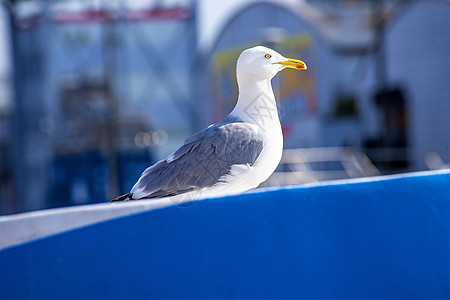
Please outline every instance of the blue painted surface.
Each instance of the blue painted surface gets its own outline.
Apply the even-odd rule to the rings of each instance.
[[[0,299],[450,299],[450,173],[358,183],[284,189],[197,202],[185,209],[176,206],[117,219],[36,241],[0,252]]]

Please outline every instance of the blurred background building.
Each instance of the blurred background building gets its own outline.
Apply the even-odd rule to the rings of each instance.
[[[3,55],[10,64],[0,74],[0,215],[59,206],[101,202],[128,191],[146,167],[175,150],[189,135],[222,118],[230,112],[237,98],[235,71],[236,60],[242,50],[257,45],[267,45],[286,56],[304,60],[308,66],[307,72],[283,71],[273,81],[287,150],[278,171],[264,185],[300,183],[330,179],[445,168],[450,160],[450,59],[450,0],[380,0],[327,0],[232,1],[227,5],[212,1],[57,1],[11,0],[2,2]],[[216,16],[224,20],[218,26]]]

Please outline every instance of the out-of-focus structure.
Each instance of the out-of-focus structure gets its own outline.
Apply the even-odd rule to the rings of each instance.
[[[286,150],[281,166],[265,185],[296,183],[346,177],[364,176],[427,169],[447,168],[450,161],[450,98],[450,30],[450,2],[443,0],[326,1],[315,0],[252,2],[233,13],[207,48],[198,48],[197,38],[200,1],[167,2],[163,1],[4,1],[9,13],[15,75],[0,77],[0,84],[7,85],[11,77],[15,87],[0,94],[0,214],[50,207],[103,201],[129,189],[145,167],[173,151],[193,132],[219,120],[229,113],[236,100],[235,65],[237,57],[243,49],[260,44],[266,45],[288,56],[301,58],[309,65],[306,72],[283,71],[272,82],[278,99]]]
[[[192,132],[196,117],[191,107],[193,95],[192,75],[196,49],[195,9],[191,4],[183,6],[158,6],[143,2],[37,1],[15,1],[7,4],[10,12],[14,58],[15,106],[10,153],[15,190],[14,201],[4,209],[10,211],[32,210],[48,207],[98,202],[103,202],[129,190],[145,167],[153,163],[158,152],[179,143]]]

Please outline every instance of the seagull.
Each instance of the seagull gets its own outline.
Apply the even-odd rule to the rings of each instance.
[[[283,146],[283,137],[275,99],[270,80],[280,71],[286,68],[293,68],[299,70],[308,69],[303,61],[285,57],[273,50],[262,46],[257,46],[243,51],[238,58],[236,69],[239,93],[237,102],[230,114],[221,121],[208,127],[188,138],[180,148],[166,158],[147,168],[142,174],[129,193],[116,198],[110,201],[150,199],[170,197],[177,197],[182,200],[190,200],[238,194],[256,188],[272,174],[280,162]]]

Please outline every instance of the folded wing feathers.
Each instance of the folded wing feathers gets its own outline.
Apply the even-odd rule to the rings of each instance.
[[[197,133],[186,140],[184,145],[179,148],[169,159],[162,160],[145,170],[131,192],[139,190],[140,194],[145,193],[141,198],[149,198],[175,195],[201,188],[209,187],[220,181],[221,177],[229,173],[232,165],[239,164],[245,164],[252,165],[260,154],[263,144],[262,140],[251,125],[239,122],[224,124],[217,124]]]

